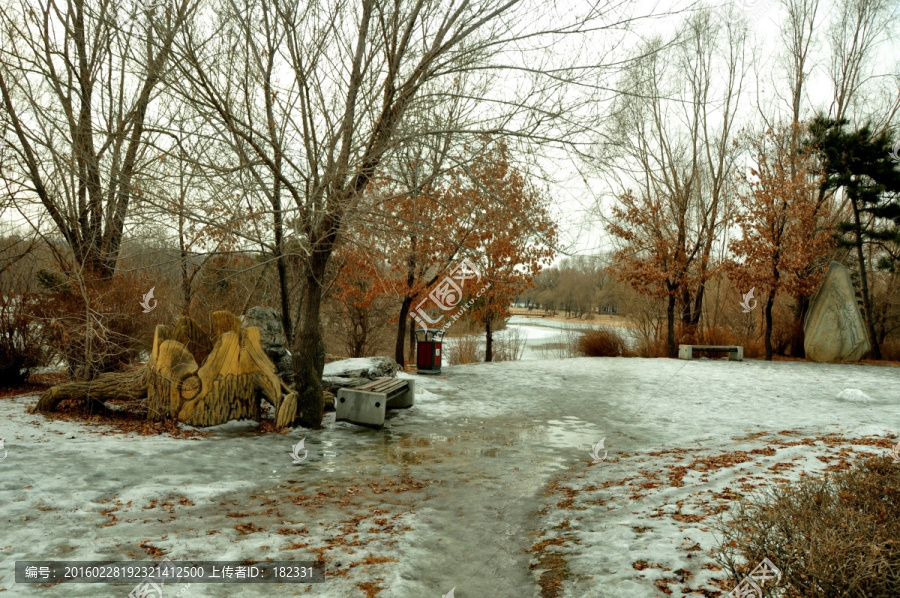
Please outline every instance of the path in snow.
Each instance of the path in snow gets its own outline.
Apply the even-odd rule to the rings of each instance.
[[[0,463],[0,588],[15,596],[126,597],[130,586],[81,585],[55,589],[13,584],[14,560],[125,560],[150,558],[141,543],[164,550],[171,559],[312,559],[320,553],[337,574],[314,586],[274,586],[193,584],[183,596],[365,596],[366,583],[383,589],[377,597],[439,597],[455,587],[455,598],[540,596],[530,547],[568,526],[577,540],[563,547],[573,579],[564,586],[566,596],[657,597],[655,578],[630,566],[638,557],[658,561],[672,555],[690,532],[661,523],[641,538],[630,529],[639,521],[654,522],[648,513],[688,498],[706,483],[691,473],[683,488],[664,488],[634,501],[620,480],[673,462],[659,451],[692,450],[696,456],[766,445],[734,439],[751,433],[796,430],[809,437],[835,431],[854,436],[891,434],[900,429],[900,368],[784,362],[579,358],[446,367],[444,376],[418,376],[416,407],[390,415],[385,431],[373,431],[328,419],[326,430],[257,435],[252,424],[234,423],[216,429],[216,437],[190,440],[126,435],[24,413],[36,398],[0,399],[0,436],[5,438],[9,457]],[[560,505],[559,485],[568,485],[587,495],[606,482],[614,482],[595,503],[573,493],[579,511]],[[292,467],[288,452],[302,436],[311,454],[304,464]],[[605,436],[609,461],[590,467],[589,447]],[[736,472],[724,469],[710,482],[717,490],[732,482]],[[794,456],[825,450],[792,448]],[[167,597],[181,588],[166,586]]]

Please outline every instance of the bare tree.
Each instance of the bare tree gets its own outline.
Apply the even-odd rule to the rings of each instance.
[[[810,51],[814,42],[814,35],[819,4],[819,0],[782,0],[782,5],[788,15],[781,31],[781,36],[786,52],[785,62],[786,76],[790,85],[790,99],[791,122],[797,129],[801,120],[803,99],[812,64],[810,64]],[[770,127],[775,123],[767,123]],[[797,147],[795,142],[794,148],[796,152]]]
[[[587,30],[606,6],[590,6],[587,16],[573,18],[570,11],[549,16],[547,22],[564,23],[549,30],[535,30],[533,16],[523,0],[453,4],[432,0],[335,2],[287,0],[232,0],[202,15],[209,28],[198,21],[179,42],[182,91],[204,118],[215,124],[278,213],[289,208],[305,251],[300,296],[295,302],[294,364],[300,398],[297,421],[305,426],[319,426],[322,414],[321,377],[324,353],[319,324],[322,293],[328,261],[349,220],[357,216],[368,185],[396,149],[412,140],[406,135],[428,136],[440,133],[404,126],[410,116],[455,97],[464,99],[468,121],[455,130],[463,136],[491,132],[555,140],[575,127],[574,120],[562,120],[567,108],[565,87],[582,69],[570,66],[563,68],[533,60],[526,66],[510,57],[523,48]],[[514,71],[521,73],[522,85],[490,89],[493,74]],[[464,90],[456,86],[466,73],[475,73]],[[599,61],[591,60],[591,68],[600,68]]]
[[[624,241],[616,259],[630,263],[618,273],[644,291],[667,299],[667,332],[670,357],[675,355],[675,315],[680,301],[682,324],[689,330],[695,329],[701,318],[706,284],[712,273],[713,246],[724,241],[737,148],[734,143],[738,101],[747,68],[745,24],[727,14],[719,21],[709,9],[697,12],[686,20],[678,38],[670,45],[660,39],[650,42],[622,85],[623,94],[613,139],[620,151],[615,163],[631,175],[627,185],[637,189],[620,193],[609,231]]]
[[[73,253],[75,263],[67,269],[106,279],[114,273],[126,222],[146,147],[146,131],[153,119],[151,103],[169,64],[173,39],[194,7],[189,0],[181,0],[169,6],[145,8],[118,0],[19,0],[5,6],[0,22],[6,42],[0,61],[0,98],[13,132],[14,177],[24,197],[36,197]]]
[[[867,121],[873,122],[873,132],[877,134],[890,124],[900,107],[900,89],[892,89],[893,97],[888,96],[886,106],[873,100],[879,81],[872,76],[874,53],[878,45],[889,40],[890,27],[900,13],[900,7],[889,0],[839,0],[836,6],[837,16],[830,26],[828,34],[832,53],[829,72],[834,94],[828,115],[837,120],[847,118],[860,123]],[[889,90],[896,85],[896,79],[885,83]],[[859,95],[865,88],[869,92],[864,96]]]

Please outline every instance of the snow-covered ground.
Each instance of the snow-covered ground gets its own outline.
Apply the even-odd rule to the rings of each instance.
[[[707,552],[716,546],[711,515],[760,485],[823,470],[864,454],[888,454],[900,425],[900,368],[787,362],[581,358],[446,367],[442,376],[416,376],[416,407],[390,413],[385,430],[375,431],[328,419],[324,430],[258,435],[253,423],[232,423],[211,429],[215,435],[192,439],[126,434],[26,413],[36,396],[0,399],[0,437],[6,439],[7,458],[0,462],[0,587],[12,596],[123,597],[133,588],[125,585],[68,585],[51,588],[13,583],[15,560],[129,560],[172,559],[325,560],[329,570],[324,583],[312,585],[192,584],[181,596],[441,597],[455,587],[455,598],[540,597],[540,580],[564,572],[563,597],[652,598],[664,587],[678,595],[702,588],[715,591],[718,572]],[[303,437],[310,456],[301,465],[291,465],[290,447]],[[591,466],[590,447],[605,437],[606,460]],[[163,596],[174,596],[183,588],[169,584]]]

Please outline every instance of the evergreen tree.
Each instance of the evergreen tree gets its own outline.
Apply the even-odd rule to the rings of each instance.
[[[810,144],[819,157],[824,176],[822,190],[843,190],[852,211],[852,220],[840,223],[839,242],[842,246],[856,248],[866,321],[874,358],[881,359],[881,351],[876,332],[865,247],[873,253],[876,268],[895,270],[900,256],[900,165],[895,160],[889,131],[874,132],[868,124],[854,130],[848,127],[847,119],[837,120],[820,115],[815,118],[810,127]]]

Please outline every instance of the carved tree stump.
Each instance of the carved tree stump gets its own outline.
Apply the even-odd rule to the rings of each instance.
[[[198,363],[202,363],[206,359],[212,348],[212,344],[209,333],[205,330],[194,320],[186,316],[182,316],[177,322],[170,338],[179,342],[184,345]]]
[[[34,410],[53,411],[61,400],[76,398],[102,402],[114,398],[147,399],[148,419],[155,420],[175,419],[194,426],[218,425],[233,419],[259,419],[260,401],[267,400],[275,409],[277,427],[293,426],[297,415],[297,393],[286,386],[276,373],[274,365],[261,346],[259,329],[251,327],[242,330],[240,320],[230,312],[221,311],[213,313],[212,324],[216,340],[212,347],[207,333],[195,322],[187,317],[180,318],[174,329],[161,325],[156,326],[150,360],[147,365],[130,372],[104,374],[91,381],[75,381],[53,387],[43,394]]]
[[[239,320],[230,312],[214,312],[213,317],[213,330],[219,336],[202,366],[198,367],[195,359],[183,344],[171,338],[168,329],[162,326],[157,328],[149,366],[148,417],[155,419],[175,418],[192,426],[209,426],[221,424],[233,419],[259,419],[260,400],[268,400],[276,410],[276,425],[283,427],[292,423],[296,413],[296,394],[286,388],[275,372],[275,367],[261,347],[259,330],[253,327],[241,330]],[[286,396],[281,395],[283,389],[288,391]]]

